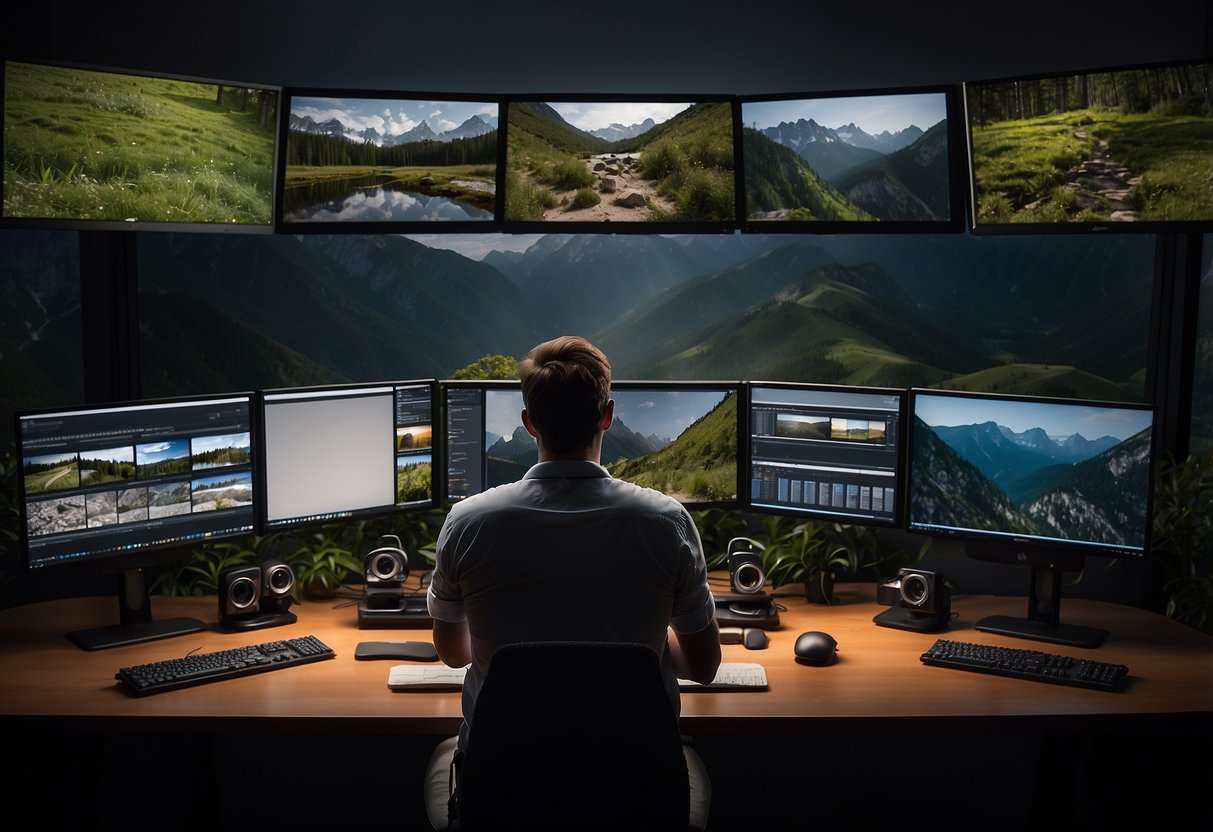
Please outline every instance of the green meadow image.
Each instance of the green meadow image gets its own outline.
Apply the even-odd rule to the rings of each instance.
[[[12,218],[25,218],[268,226],[272,220],[277,91],[18,62],[6,62],[4,92],[3,215]]]
[[[1088,223],[1158,221],[1210,221],[1213,210],[1213,107],[1210,65],[1177,66],[981,84],[967,90],[974,174],[976,225],[1023,223]]]

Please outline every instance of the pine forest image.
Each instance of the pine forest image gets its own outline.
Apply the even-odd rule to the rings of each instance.
[[[952,217],[951,188],[948,158],[947,99],[943,92],[742,102],[745,212],[749,220],[838,222],[947,221]]]
[[[1207,221],[1213,217],[1213,90],[1210,65],[1175,66],[974,85],[966,94],[969,107],[977,224],[1082,222]]]
[[[270,225],[272,216],[278,93],[272,90],[6,61],[4,91],[4,179],[3,212],[6,217],[183,223]]]
[[[498,146],[498,104],[484,102],[393,99],[300,97],[290,100],[283,202],[283,222],[485,221],[494,219]]]
[[[509,103],[504,212],[506,221],[607,222],[732,222],[735,218],[733,119],[729,102],[680,103],[658,102],[523,102]]]

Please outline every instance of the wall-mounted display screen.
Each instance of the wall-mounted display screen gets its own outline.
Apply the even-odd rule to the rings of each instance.
[[[574,100],[510,100],[507,105],[507,145],[504,184],[504,222],[510,230],[556,231],[557,227],[654,233],[673,228],[725,231],[736,224],[735,135],[732,101],[695,98],[651,100],[629,97],[610,99],[586,97]]]
[[[957,117],[959,92],[951,87],[896,91],[814,94],[792,97],[740,99],[743,212],[745,230],[814,232],[849,231],[961,231],[964,226],[963,134]]]
[[[966,83],[965,91],[975,232],[1021,233],[1178,230],[1194,226],[1208,229],[1213,217],[1213,63],[1185,63]]]
[[[372,92],[310,91],[287,90],[283,115],[284,161],[282,168],[280,223],[291,231],[383,231],[395,226],[465,225],[482,228],[498,219],[499,106],[498,102]]]
[[[3,220],[24,226],[111,229],[272,232],[273,218],[279,88],[61,65],[6,61],[4,67],[4,153]]]

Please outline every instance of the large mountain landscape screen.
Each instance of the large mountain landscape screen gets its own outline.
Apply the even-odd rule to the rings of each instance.
[[[281,217],[284,224],[349,223],[482,222],[495,220],[498,144],[498,104],[486,101],[440,101],[374,96],[289,95]]]
[[[770,224],[794,222],[831,223],[952,222],[954,210],[947,93],[933,92],[743,101],[741,107],[745,220]]]
[[[913,433],[909,469],[909,525],[918,531],[1031,538],[1043,543],[1107,549],[1120,553],[1142,554],[1148,540],[1153,413],[1150,407],[1060,400],[1004,398],[990,395],[934,394],[915,391],[910,406]]]

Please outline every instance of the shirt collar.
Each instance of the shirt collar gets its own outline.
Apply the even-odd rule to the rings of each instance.
[[[534,464],[525,474],[524,479],[558,478],[610,478],[610,474],[603,466],[588,460],[550,460]]]

